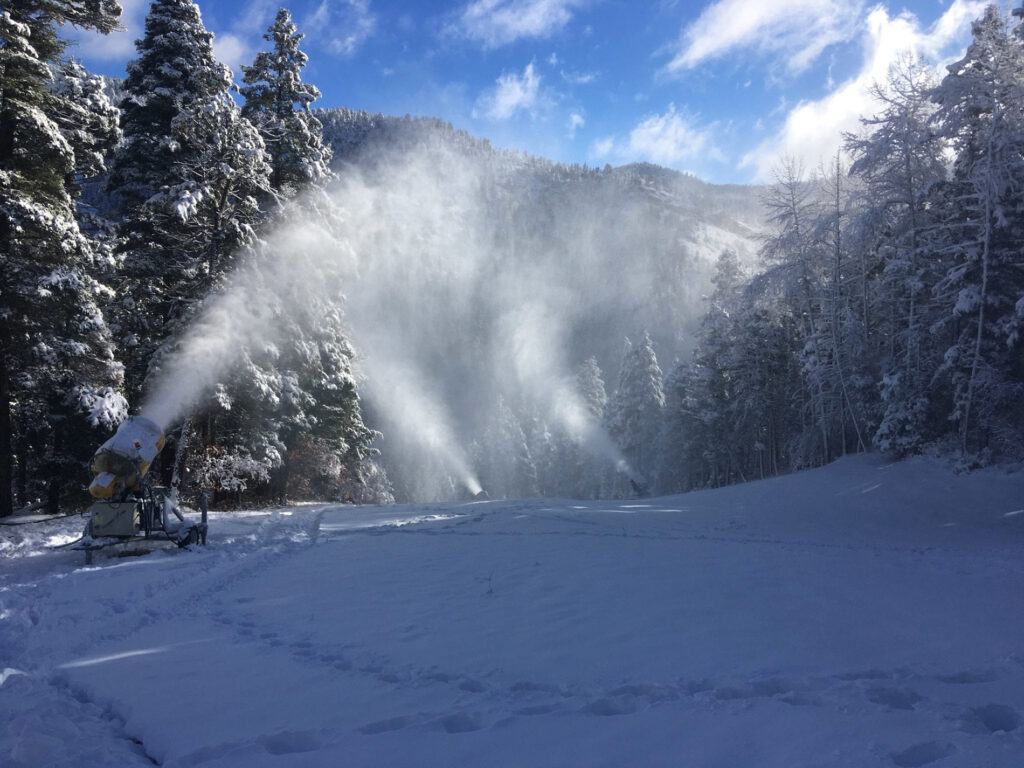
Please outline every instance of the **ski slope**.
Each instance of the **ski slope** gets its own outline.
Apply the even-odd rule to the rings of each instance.
[[[20,766],[681,766],[764,767],[969,766],[1012,768],[1024,765],[1024,471],[992,470],[957,476],[937,460],[916,459],[894,464],[864,455],[798,475],[675,497],[611,502],[537,500],[392,507],[301,506],[269,512],[212,515],[208,548],[102,559],[85,568],[81,554],[45,548],[76,537],[81,519],[0,528],[0,765]]]

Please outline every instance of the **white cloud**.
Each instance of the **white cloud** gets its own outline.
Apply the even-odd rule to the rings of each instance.
[[[573,85],[581,85],[593,83],[597,78],[597,73],[593,72],[568,72],[562,69],[560,75],[564,81]]]
[[[377,18],[371,11],[369,0],[322,0],[313,12],[299,25],[300,31],[305,32],[309,40],[317,42],[333,54],[344,57],[351,57],[365,41],[376,32]]]
[[[235,71],[238,71],[241,64],[250,64],[254,57],[248,44],[238,35],[227,33],[214,36],[213,48],[216,59]]]
[[[885,81],[890,67],[902,53],[911,52],[922,62],[934,67],[940,77],[944,64],[961,53],[970,35],[970,22],[984,12],[985,0],[954,0],[946,11],[929,29],[922,29],[918,18],[906,12],[893,18],[879,5],[868,14],[862,36],[862,62],[860,72],[838,85],[820,100],[802,101],[790,109],[780,129],[742,159],[740,167],[752,168],[757,181],[770,181],[773,170],[784,155],[797,158],[808,168],[815,168],[834,155],[842,143],[841,132],[857,130],[860,116],[872,114],[876,108],[870,93],[873,83]]]
[[[580,114],[575,112],[570,115],[568,127],[568,134],[570,139],[574,140],[577,130],[585,125],[585,118]]]
[[[613,158],[624,162],[647,161],[670,167],[677,167],[698,160],[710,159],[720,161],[724,159],[722,152],[714,145],[712,136],[713,126],[699,126],[689,117],[678,112],[673,104],[664,114],[654,114],[647,117],[634,127],[626,139],[608,137],[595,141],[590,148],[591,157],[595,159]]]
[[[520,38],[547,38],[564,28],[572,18],[574,9],[588,5],[593,0],[475,0],[464,7],[450,31],[481,43],[487,48],[497,48],[515,41]]]
[[[278,6],[274,0],[249,0],[242,9],[231,14],[229,27],[219,23],[224,19],[212,16],[204,20],[214,35],[213,47],[216,58],[234,71],[237,76],[240,72],[240,65],[252,63],[257,49],[265,49],[269,44],[260,37],[273,22]]]
[[[803,71],[830,45],[852,39],[856,34],[865,0],[717,0],[705,9],[700,16],[683,30],[672,59],[664,68],[667,73],[676,74],[740,48],[752,48],[763,54],[782,57],[788,70],[793,73]]]
[[[136,51],[134,42],[144,36],[144,21],[150,6],[150,0],[120,0],[122,11],[120,22],[122,29],[103,35],[95,32],[82,30],[72,27],[65,28],[65,32],[75,44],[70,53],[76,57],[88,57],[92,59],[108,61],[134,58]]]
[[[612,137],[605,137],[596,140],[591,144],[590,153],[591,158],[596,159],[608,159],[615,149],[615,139]]]
[[[481,96],[473,113],[474,118],[483,116],[491,120],[507,120],[519,112],[524,111],[534,114],[542,102],[540,89],[541,77],[535,71],[534,65],[531,61],[526,67],[522,75],[504,74],[496,80],[496,86]]]

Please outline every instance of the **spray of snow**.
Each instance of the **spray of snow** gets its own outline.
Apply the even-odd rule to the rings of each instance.
[[[173,350],[159,360],[151,378],[155,385],[148,394],[140,413],[166,430],[183,418],[196,402],[237,363],[239,354],[245,347],[273,343],[279,338],[276,321],[283,305],[297,305],[300,296],[337,286],[341,247],[332,248],[333,260],[325,260],[320,255],[323,243],[332,238],[326,230],[309,221],[298,222],[281,228],[270,236],[260,254],[251,253],[224,289],[210,296]]]
[[[567,375],[568,363],[563,352],[566,348],[563,313],[555,310],[568,300],[558,286],[546,286],[547,300],[533,299],[507,312],[504,318],[504,336],[512,339],[511,354],[518,380],[522,390],[538,393],[541,405],[549,421],[561,426],[574,442],[592,454],[606,460],[636,481],[636,476],[618,447],[588,409]]]
[[[564,216],[552,214],[555,236],[523,242],[521,215],[537,214],[535,180],[519,166],[504,175],[437,141],[342,169],[331,196],[336,206],[330,228],[310,221],[301,204],[219,294],[208,300],[175,350],[164,358],[142,414],[169,429],[233,366],[243,348],[279,342],[277,324],[282,314],[302,310],[313,298],[334,301],[343,296],[369,420],[386,434],[381,446],[392,466],[434,488],[406,481],[409,496],[424,500],[451,496],[436,479],[442,473],[475,494],[482,489],[471,465],[469,446],[481,437],[499,398],[562,428],[580,446],[634,477],[616,446],[576,393],[569,373],[584,359],[596,354],[605,371],[619,363],[611,339],[643,328],[630,327],[638,307],[646,307],[659,278],[652,270],[624,260],[624,256],[656,238],[673,243],[676,230],[652,233],[640,215],[634,216],[617,198],[613,237],[609,237],[608,211],[567,208]]]
[[[363,360],[368,382],[373,382],[372,392],[381,410],[386,430],[394,430],[406,435],[413,448],[423,454],[438,456],[445,466],[472,495],[480,494],[482,487],[452,431],[450,415],[438,396],[429,392],[425,381],[419,371],[404,365],[398,359],[380,355],[371,355]]]

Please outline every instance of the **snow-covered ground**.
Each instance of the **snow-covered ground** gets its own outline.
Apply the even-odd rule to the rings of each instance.
[[[44,548],[77,536],[80,518],[0,528],[0,764],[6,766],[757,766],[958,766],[1014,768],[1024,762],[1024,472],[988,471],[958,476],[931,459],[889,465],[872,456],[848,458],[822,470],[710,492],[623,502],[516,501],[378,508],[303,506],[268,513],[214,514],[207,548],[84,562],[82,554]]]

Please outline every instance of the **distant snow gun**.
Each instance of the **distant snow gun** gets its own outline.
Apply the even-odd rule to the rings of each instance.
[[[153,486],[148,475],[149,469],[166,444],[166,438],[162,430],[154,421],[135,415],[122,423],[114,435],[101,445],[94,455],[91,466],[93,478],[88,490],[95,500],[88,512],[89,518],[82,538],[74,547],[85,550],[87,563],[91,561],[93,551],[112,545],[154,539],[170,540],[181,547],[206,542],[207,528],[206,496],[202,501],[202,520],[197,523],[186,520],[166,489]]]

